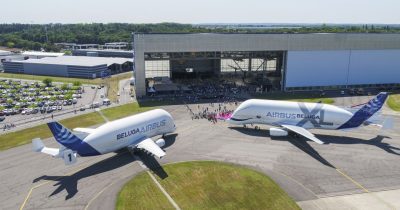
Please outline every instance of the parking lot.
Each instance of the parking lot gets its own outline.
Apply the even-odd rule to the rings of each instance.
[[[82,85],[80,86],[76,86],[59,83],[55,83],[48,87],[41,82],[33,81],[7,80],[5,79],[0,81],[0,113],[2,120],[0,124],[0,129],[3,131],[14,130],[14,126],[20,126],[28,122],[43,120],[66,114],[76,114],[92,108],[96,108],[103,105],[103,102],[107,101],[106,96],[106,87]]]

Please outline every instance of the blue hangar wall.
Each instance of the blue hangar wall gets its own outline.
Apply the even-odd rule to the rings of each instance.
[[[363,85],[390,84],[400,84],[400,50],[339,50],[337,51],[288,51],[287,58],[285,84],[285,88],[304,87],[344,86]]]

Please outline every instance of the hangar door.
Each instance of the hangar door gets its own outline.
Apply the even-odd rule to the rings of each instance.
[[[333,88],[337,88],[341,86],[364,85],[400,84],[400,50],[346,50],[344,51],[289,51],[287,55],[287,61],[285,81],[285,88],[330,86]]]
[[[327,86],[335,86],[346,85],[347,81],[350,51],[289,51],[287,54],[287,58],[285,82],[285,88],[298,87]]]

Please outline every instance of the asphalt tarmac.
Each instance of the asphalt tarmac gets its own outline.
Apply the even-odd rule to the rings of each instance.
[[[178,128],[175,134],[169,135],[166,139],[166,156],[160,160],[138,151],[134,156],[126,150],[97,157],[79,158],[75,166],[65,166],[62,160],[32,152],[30,144],[0,152],[0,197],[1,209],[114,209],[117,194],[123,184],[143,170],[135,156],[139,156],[145,166],[162,178],[167,178],[168,174],[162,169],[162,165],[175,162],[197,160],[212,160],[228,162],[243,165],[266,174],[276,181],[295,201],[302,202],[344,195],[365,194],[373,192],[400,189],[400,131],[391,131],[380,136],[377,128],[372,126],[361,128],[350,132],[315,130],[311,131],[328,144],[320,145],[302,138],[286,137],[277,138],[268,136],[268,126],[261,126],[261,130],[228,125],[224,122],[212,123],[206,120],[192,120],[185,106],[169,106],[164,108],[172,114]],[[57,147],[57,143],[52,138],[43,142],[50,147]],[[400,118],[395,116],[395,124],[399,126]]]

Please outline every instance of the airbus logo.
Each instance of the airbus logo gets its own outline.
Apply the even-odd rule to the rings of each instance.
[[[135,128],[119,134],[117,134],[117,140],[128,137],[134,135],[138,133],[144,133],[160,127],[165,126],[166,122],[166,120],[161,120],[161,121],[149,124],[148,125],[137,128]]]
[[[320,117],[319,115],[311,114],[299,114],[293,113],[275,112],[268,112],[266,117],[279,118],[293,119],[300,118],[319,119],[320,119]]]

